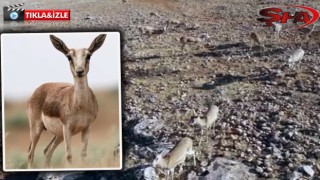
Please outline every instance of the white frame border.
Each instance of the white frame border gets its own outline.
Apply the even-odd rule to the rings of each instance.
[[[76,34],[99,33],[118,33],[119,35],[120,46],[119,51],[119,56],[120,58],[118,62],[119,73],[120,73],[118,85],[119,111],[119,135],[120,149],[119,153],[120,159],[119,157],[120,164],[119,168],[59,168],[53,169],[55,168],[43,169],[38,168],[36,169],[7,169],[6,167],[5,144],[5,121],[4,116],[5,118],[4,95],[4,90],[3,85],[4,87],[3,78],[3,70],[2,72],[3,64],[3,36],[8,35],[36,34],[47,34],[51,32],[33,33],[2,33],[1,36],[1,78],[2,76],[1,82],[1,86],[2,94],[1,92],[2,104],[2,151],[3,163],[2,163],[4,172],[35,172],[42,171],[49,172],[54,171],[52,172],[77,171],[98,171],[105,170],[103,171],[110,170],[121,170],[123,167],[123,144],[122,140],[123,136],[122,129],[122,91],[121,84],[122,80],[121,71],[121,60],[122,56],[121,51],[121,33],[116,31],[110,31],[108,32],[52,32],[51,34]]]

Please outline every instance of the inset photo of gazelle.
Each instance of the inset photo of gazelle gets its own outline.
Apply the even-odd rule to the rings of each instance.
[[[117,170],[122,168],[121,94],[120,32],[91,32],[89,33],[39,33],[17,34],[1,34],[1,41],[2,113],[3,165],[4,171],[33,171],[108,170]]]

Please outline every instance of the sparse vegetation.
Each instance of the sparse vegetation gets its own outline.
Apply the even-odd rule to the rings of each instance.
[[[99,104],[100,110],[97,118],[93,125],[93,129],[95,129],[90,136],[88,147],[87,158],[85,164],[81,160],[81,148],[73,148],[72,151],[74,154],[74,168],[81,168],[96,167],[100,168],[109,167],[119,167],[120,159],[113,159],[113,153],[114,147],[119,144],[119,139],[118,102],[117,90],[111,91],[98,91],[96,94]],[[10,102],[11,106],[5,108],[5,118],[6,134],[7,134],[5,143],[6,143],[5,153],[6,157],[6,169],[23,169],[27,168],[27,152],[29,144],[29,126],[25,105],[16,105],[20,103],[25,104],[20,102],[17,104]],[[52,137],[52,135],[44,130],[44,136],[40,138],[39,143],[35,151],[34,163],[35,167],[33,168],[44,168],[44,156],[43,151]],[[52,168],[63,168],[65,164],[65,150],[62,142],[57,148],[52,157]],[[70,143],[76,147],[81,146],[81,134],[77,134],[72,139],[74,140]]]
[[[28,127],[28,119],[26,115],[27,114],[19,113],[17,114],[9,115],[7,118],[6,122],[5,120],[5,125],[8,130],[17,128],[21,129],[21,128],[23,129]]]
[[[81,162],[80,158],[75,159],[73,167],[76,168],[88,167],[88,164],[93,167],[104,167],[108,166],[113,167],[118,167],[120,162],[113,162],[113,155],[112,151],[113,146],[111,144],[110,146],[101,144],[102,145],[93,144],[88,149],[88,156],[86,162],[84,163]],[[12,169],[27,169],[27,153],[23,153],[17,150],[11,152],[7,152],[6,159],[7,168]],[[54,153],[52,160],[52,168],[60,168],[64,167],[64,161],[65,152],[63,147],[60,145]],[[37,149],[35,154],[36,154],[34,161],[35,168],[43,168],[44,163],[44,157],[42,151],[46,146],[42,146]],[[81,150],[77,149],[74,151],[75,157],[80,157],[80,151]]]

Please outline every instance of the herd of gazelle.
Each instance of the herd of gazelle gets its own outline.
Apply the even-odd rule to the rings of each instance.
[[[153,161],[153,165],[155,168],[159,168],[164,170],[168,172],[165,173],[167,177],[171,174],[171,179],[174,179],[174,171],[175,167],[179,165],[180,167],[179,174],[182,172],[184,163],[187,156],[188,155],[192,155],[193,157],[193,161],[194,167],[196,164],[195,156],[195,152],[193,149],[193,140],[187,137],[184,137],[167,153],[162,152],[156,156],[155,160]],[[203,134],[203,129],[206,129],[206,141],[208,141],[209,131],[213,126],[213,129],[218,118],[219,110],[218,106],[214,105],[210,106],[205,118],[201,118],[197,115],[195,111],[193,111],[194,115],[198,117],[193,118],[192,121],[191,125],[195,125],[196,124],[200,126],[201,128],[201,136],[199,142],[199,147],[201,144],[201,142]]]
[[[300,44],[300,47],[297,49],[291,54],[284,53],[289,56],[287,63],[289,67],[289,68],[293,68],[296,63],[298,63],[299,64],[303,58],[303,57],[305,53]],[[300,28],[297,30],[305,36],[305,39],[309,40],[310,37],[313,32],[316,35],[314,36],[319,36],[320,32],[320,31],[315,31],[315,27],[318,26],[314,23],[311,28],[303,27],[305,28]],[[264,48],[264,44],[262,43],[262,39],[260,35],[256,32],[255,31],[250,34],[250,41],[253,41],[263,48]],[[274,35],[277,39],[278,42],[280,39],[280,33],[282,30],[282,24],[280,23],[272,23],[273,27]],[[294,40],[296,43],[297,39],[297,35]],[[251,44],[250,50],[252,49],[252,45]],[[320,48],[320,45],[318,45],[319,46]]]
[[[193,155],[194,166],[196,164],[195,157],[195,152],[193,149],[193,140],[187,137],[184,137],[167,153],[162,152],[156,156],[156,158],[153,163],[154,167],[163,169],[167,171],[166,175],[169,176],[171,172],[171,179],[174,179],[174,168],[180,164],[180,169],[179,173],[181,173],[187,155]],[[213,130],[217,121],[219,112],[219,108],[215,105],[211,105],[207,113],[205,118],[201,118],[197,115],[195,111],[193,110],[194,115],[198,117],[192,119],[192,125],[197,124],[201,127],[201,136],[199,142],[199,147],[201,144],[203,134],[203,130],[206,129],[206,141],[208,141],[209,131],[213,126]],[[303,58],[305,51],[301,47],[295,51],[288,59],[289,67],[292,67],[294,63],[299,62]],[[202,42],[204,38],[190,37],[186,36],[182,36],[179,40],[182,46],[181,49],[183,52],[185,45],[193,43],[196,44]],[[250,35],[251,40],[258,44],[264,49],[264,44],[262,43],[261,38],[257,32],[252,32]],[[282,25],[278,23],[274,23],[273,25],[275,36],[279,41],[279,34],[282,29]],[[315,25],[314,25],[311,30],[307,30],[306,36],[310,35],[314,31]],[[250,49],[252,49],[252,45]]]
[[[167,20],[162,28],[157,28],[149,26],[138,26],[138,31],[139,31],[141,35],[147,35],[148,39],[149,38],[153,36],[162,37],[160,36],[166,33],[168,28],[172,25],[187,26],[187,24],[179,22],[180,21],[171,20]],[[184,51],[186,46],[188,45],[195,44],[201,46],[199,47],[203,47],[202,43],[208,40],[208,37],[206,36],[201,35],[200,37],[184,36],[179,37],[181,38],[177,38],[177,39],[181,45],[181,50]]]
[[[86,158],[89,135],[92,124],[96,118],[98,111],[98,105],[96,97],[88,85],[87,75],[89,71],[89,64],[92,54],[101,47],[105,40],[107,34],[101,34],[94,39],[89,48],[75,49],[69,49],[65,43],[60,39],[53,35],[50,35],[50,39],[54,47],[65,55],[69,61],[70,69],[74,80],[74,84],[64,83],[47,83],[43,84],[34,91],[27,104],[30,132],[30,143],[28,153],[28,167],[31,168],[33,167],[34,152],[42,131],[47,130],[55,136],[53,138],[44,150],[45,160],[45,165],[49,167],[53,152],[60,143],[64,140],[66,155],[66,161],[68,166],[72,163],[71,144],[71,137],[76,134],[81,132],[82,144],[81,155],[83,160]]]

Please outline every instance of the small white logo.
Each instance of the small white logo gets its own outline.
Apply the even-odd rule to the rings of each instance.
[[[12,20],[16,20],[19,16],[17,12],[12,12],[10,13],[10,17]]]

